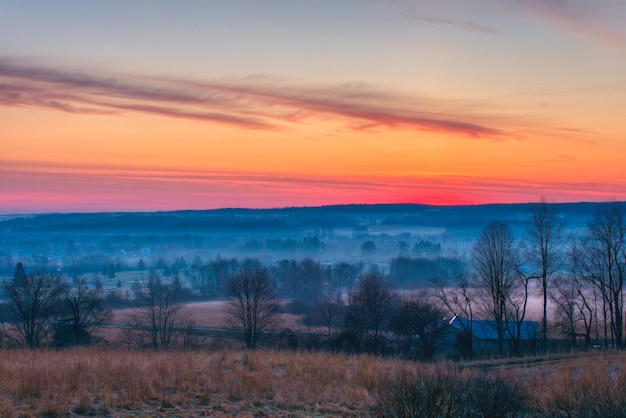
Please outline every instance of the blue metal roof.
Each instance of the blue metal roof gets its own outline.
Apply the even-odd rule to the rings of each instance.
[[[497,340],[498,338],[495,321],[483,320],[471,320],[472,334],[475,338],[485,340]],[[532,340],[538,337],[539,323],[536,321],[523,321],[520,325],[521,331],[520,336],[521,340]],[[459,330],[464,331],[469,328],[469,319],[454,316],[449,320],[449,325]],[[513,335],[517,335],[517,323],[513,321],[504,321],[504,338],[508,340]]]

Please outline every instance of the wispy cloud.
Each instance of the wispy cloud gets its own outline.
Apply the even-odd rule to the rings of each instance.
[[[474,137],[503,138],[512,135],[500,119],[476,109],[486,109],[485,104],[477,103],[459,105],[459,101],[409,96],[364,83],[348,83],[336,85],[306,85],[265,77],[253,77],[235,80],[202,81],[67,70],[31,64],[8,58],[0,58],[0,106],[31,106],[66,112],[96,114],[121,114],[127,112],[138,112],[231,125],[244,128],[273,130],[286,129],[295,124],[305,123],[314,116],[335,118],[346,127],[357,130],[387,128],[446,132]]]
[[[585,0],[527,0],[523,1],[511,0],[489,0],[489,2],[506,7],[513,11],[525,13],[543,22],[555,30],[603,44],[626,52],[626,27],[624,23],[626,19],[626,2],[619,0],[598,0],[593,2]]]
[[[552,181],[548,179],[528,179],[446,174],[435,175],[415,173],[403,176],[379,174],[367,176],[355,175],[342,176],[304,175],[288,175],[284,173],[205,170],[194,170],[160,167],[137,167],[117,165],[46,164],[25,161],[15,162],[0,160],[0,195],[6,197],[0,204],[0,213],[67,211],[80,211],[204,209],[211,207],[269,207],[315,205],[346,203],[400,203],[467,204],[534,201],[539,195],[550,195],[558,201],[591,201],[601,199],[608,195],[621,199],[626,198],[622,183],[614,179],[592,179],[585,181]],[[99,185],[95,194],[94,185]]]
[[[504,33],[503,32],[482,24],[471,21],[437,17],[421,16],[408,16],[415,20],[421,21],[433,24],[450,26],[457,27],[470,31],[475,32],[487,34],[495,34],[499,35]]]
[[[355,176],[342,178],[311,175],[288,175],[284,173],[263,173],[228,171],[175,169],[162,167],[140,168],[127,166],[48,164],[4,161],[0,160],[0,195],[6,197],[0,204],[0,214],[39,211],[66,211],[69,206],[75,211],[146,210],[201,209],[223,207],[273,207],[341,203],[374,203],[386,196],[392,187],[388,181],[372,180]],[[97,184],[97,193],[93,192]]]

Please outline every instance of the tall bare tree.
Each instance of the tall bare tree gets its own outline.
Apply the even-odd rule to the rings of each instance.
[[[544,352],[547,348],[547,327],[549,287],[552,276],[561,268],[563,244],[562,225],[556,205],[548,201],[546,197],[542,197],[540,202],[532,205],[530,211],[530,219],[531,225],[526,232],[526,240],[527,246],[526,256],[532,269],[528,278],[538,279],[541,285],[542,299],[542,345]]]
[[[111,316],[111,311],[104,306],[104,290],[100,283],[93,287],[89,287],[85,278],[75,277],[70,285],[64,286],[59,302],[59,307],[54,326],[55,330],[54,341],[55,345],[76,345],[89,344],[93,331],[104,324]]]
[[[505,323],[507,333],[511,341],[511,349],[512,353],[517,355],[521,354],[521,342],[523,337],[530,337],[524,334],[524,322],[526,317],[528,306],[529,291],[531,276],[524,273],[520,265],[518,265],[515,270],[513,285],[510,290],[507,300],[507,305],[505,315],[506,322]]]
[[[341,289],[345,289],[348,298],[351,298],[355,282],[356,282],[363,268],[363,263],[351,264],[344,262],[339,262],[332,267],[331,277],[335,286]],[[351,303],[350,299],[347,303]]]
[[[7,302],[5,308],[5,321],[9,326],[9,330],[5,332],[6,337],[21,346],[31,348],[38,347],[44,343],[52,331],[53,320],[58,308],[60,298],[65,286],[64,279],[58,274],[42,270],[34,273],[21,275],[20,280],[11,281],[5,280],[3,284]]]
[[[237,327],[241,329],[244,342],[248,349],[255,349],[261,336],[274,325],[278,314],[281,308],[281,303],[276,290],[276,284],[265,267],[250,265],[242,268],[240,272],[228,281],[225,288],[226,312]]]
[[[151,346],[155,350],[161,349],[165,350],[169,348],[174,341],[177,329],[182,329],[187,319],[182,311],[184,304],[180,297],[180,293],[176,291],[171,284],[163,283],[154,270],[149,271],[148,279],[143,284],[139,297],[144,305],[138,311],[133,319],[134,325],[147,334],[149,338]]]
[[[556,321],[561,329],[561,333],[565,335],[570,339],[570,343],[572,347],[577,347],[577,337],[583,337],[585,342],[585,349],[591,348],[591,337],[595,315],[595,307],[593,303],[593,290],[587,281],[573,271],[570,274],[558,277],[554,281],[554,283],[550,290],[552,300],[555,307],[555,315]]]
[[[452,280],[447,280],[443,278],[437,278],[432,281],[432,290],[434,294],[451,314],[456,318],[463,318],[466,320],[457,322],[461,325],[463,331],[463,336],[458,341],[463,349],[463,355],[468,358],[473,357],[473,328],[474,302],[476,295],[476,291],[474,287],[470,286],[467,275],[464,271],[459,271]]]
[[[472,251],[472,263],[476,277],[475,282],[479,296],[478,300],[485,315],[494,321],[496,331],[498,339],[498,353],[502,356],[504,349],[504,340],[506,329],[506,321],[511,300],[519,284],[518,276],[519,272],[519,257],[514,242],[513,234],[507,223],[499,221],[492,221],[482,232],[475,244]]]
[[[396,300],[389,283],[385,278],[382,273],[376,272],[371,272],[363,275],[359,281],[358,286],[351,298],[352,304],[349,311],[353,317],[362,327],[365,332],[371,337],[373,344],[372,350],[375,354],[380,352],[382,336],[387,327],[390,318],[392,314],[392,309],[393,305]]]
[[[623,327],[624,301],[623,288],[626,277],[626,209],[623,203],[615,202],[605,202],[597,206],[592,219],[588,224],[588,233],[583,242],[585,250],[585,270],[587,278],[596,285],[603,297],[603,310],[605,333],[605,345],[608,345],[609,330],[612,343],[619,348],[624,348]]]
[[[344,311],[344,304],[341,297],[341,295],[338,291],[336,294],[324,294],[315,301],[311,315],[311,319],[316,323],[322,324],[327,329],[327,340],[330,342],[334,328],[340,319]]]

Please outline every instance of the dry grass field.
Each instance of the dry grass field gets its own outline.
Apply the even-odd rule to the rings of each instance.
[[[573,416],[581,417],[622,416],[626,403],[626,355],[622,353],[606,353],[547,362],[521,363],[504,367],[471,367],[450,363],[424,364],[372,357],[322,353],[270,351],[156,352],[113,350],[90,347],[56,351],[34,350],[0,350],[0,417],[35,416],[195,416],[288,417],[343,416],[444,416],[446,411],[454,416]]]

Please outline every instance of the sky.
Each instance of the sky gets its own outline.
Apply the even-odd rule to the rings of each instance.
[[[0,0],[0,214],[63,212],[152,211],[233,207],[262,208],[360,203],[421,203],[439,205],[533,202],[543,197],[559,202],[626,200],[626,3],[622,0],[185,0],[120,0],[96,1]]]

